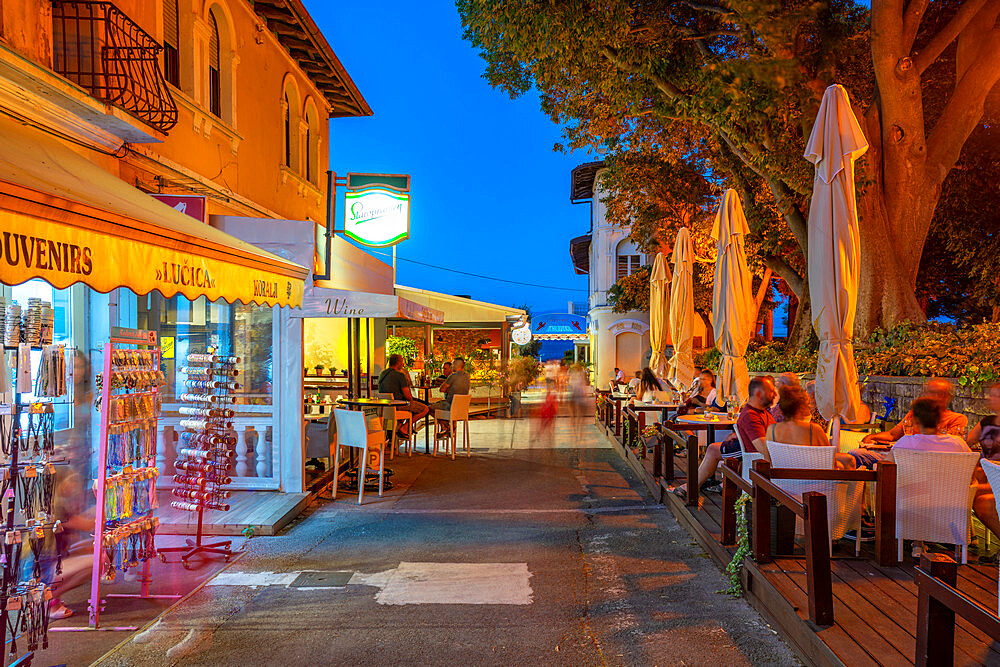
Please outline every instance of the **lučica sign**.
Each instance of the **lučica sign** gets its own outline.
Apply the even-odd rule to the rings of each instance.
[[[394,245],[408,238],[409,230],[409,195],[383,187],[373,186],[347,192],[345,196],[345,225],[344,232],[347,236],[364,245],[374,247],[386,247]]]

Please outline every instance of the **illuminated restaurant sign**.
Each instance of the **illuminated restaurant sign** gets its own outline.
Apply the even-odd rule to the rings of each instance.
[[[363,245],[373,247],[390,247],[409,237],[409,194],[396,191],[387,187],[371,186],[355,190],[347,190],[345,197],[345,217],[344,234]]]

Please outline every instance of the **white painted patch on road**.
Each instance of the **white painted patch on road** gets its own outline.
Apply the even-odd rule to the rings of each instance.
[[[295,580],[300,573],[296,572],[279,573],[267,571],[255,572],[233,571],[223,571],[207,582],[207,586],[243,586],[255,588],[276,585],[288,586]]]
[[[356,574],[348,584],[376,585],[381,589],[376,595],[376,602],[385,605],[434,604],[526,605],[532,603],[533,595],[529,581],[532,576],[525,563],[458,563],[402,562],[398,568],[370,575]]]

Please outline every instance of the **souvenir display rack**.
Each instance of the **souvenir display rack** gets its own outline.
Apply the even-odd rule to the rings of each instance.
[[[179,398],[186,404],[178,409],[184,418],[180,423],[186,430],[181,435],[175,469],[172,507],[184,511],[196,512],[198,516],[195,538],[186,540],[186,547],[161,548],[161,552],[180,552],[183,566],[190,569],[190,559],[198,554],[222,555],[227,562],[231,556],[231,541],[202,543],[203,517],[205,510],[229,511],[230,491],[226,488],[231,482],[230,472],[236,441],[232,423],[235,414],[235,392],[241,387],[237,381],[239,357],[220,355],[211,350],[205,354],[189,354],[186,359],[187,366],[179,370],[186,374],[185,391]]]
[[[150,595],[150,563],[156,552],[154,541],[158,520],[153,514],[157,507],[156,482],[159,472],[155,465],[160,400],[159,389],[166,382],[161,367],[156,332],[112,327],[110,341],[105,345],[103,373],[98,377],[100,420],[97,473],[95,481],[96,502],[94,552],[89,617],[90,628],[98,628],[102,609],[101,581],[114,581],[117,573],[142,565],[141,591],[138,595],[114,594],[106,597],[175,598],[179,595]]]
[[[0,485],[0,511],[4,525],[0,555],[0,646],[3,664],[19,653],[18,639],[24,640],[28,652],[13,662],[20,664],[30,664],[34,651],[48,647],[48,603],[52,596],[50,588],[42,579],[43,548],[55,541],[51,537],[62,528],[52,515],[52,503],[55,484],[54,445],[54,410],[52,401],[23,403],[21,394],[32,392],[31,369],[31,351],[42,352],[42,361],[34,388],[37,395],[50,399],[65,398],[72,383],[66,377],[66,347],[52,344],[52,305],[31,298],[23,320],[20,306],[15,303],[6,306],[0,299],[0,455],[2,478]],[[34,564],[30,572],[22,573],[22,557],[28,549]]]

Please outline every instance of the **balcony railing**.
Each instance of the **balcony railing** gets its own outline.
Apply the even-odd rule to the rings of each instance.
[[[111,3],[80,0],[56,0],[53,4],[53,66],[55,71],[87,89],[96,99],[118,106],[151,126],[164,132],[169,130],[177,123],[177,107],[165,83],[158,57],[161,47],[157,42]]]

